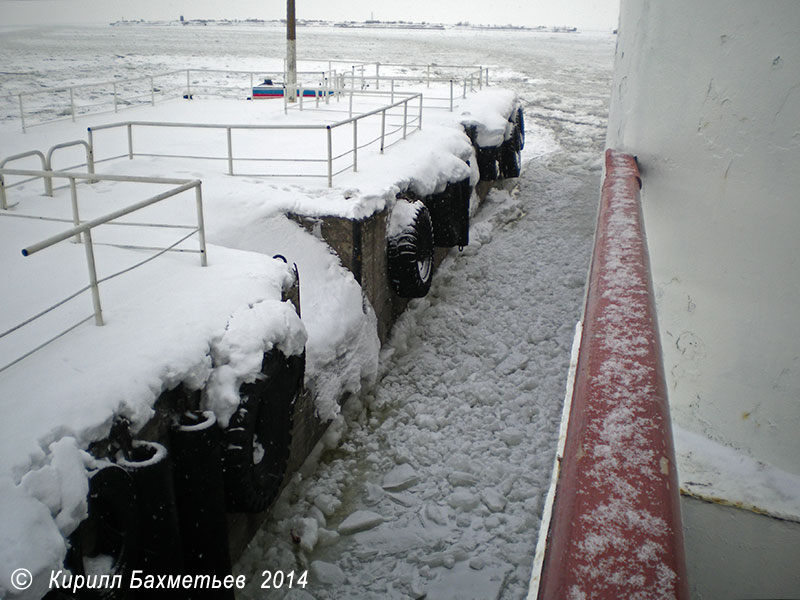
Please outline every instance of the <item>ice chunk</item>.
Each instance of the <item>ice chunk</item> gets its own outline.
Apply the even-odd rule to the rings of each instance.
[[[312,577],[321,584],[332,586],[341,585],[345,583],[346,579],[345,575],[341,568],[334,564],[322,561],[313,561],[310,566],[309,570]]]
[[[518,429],[512,427],[499,432],[499,438],[509,446],[517,446],[523,441],[524,437],[524,432]]]
[[[318,544],[322,546],[327,546],[336,543],[340,538],[339,534],[335,531],[327,529],[320,527],[318,530]]]
[[[412,486],[418,482],[419,478],[412,466],[408,464],[403,464],[396,467],[384,476],[383,483],[383,488],[387,490],[397,491],[405,489]]]
[[[459,486],[469,487],[475,485],[477,482],[477,478],[469,473],[461,471],[453,471],[446,476],[451,485],[458,487]]]
[[[300,519],[299,530],[300,543],[301,548],[308,552],[311,552],[318,541],[319,523],[313,518],[305,518]]]
[[[384,522],[383,517],[375,512],[362,510],[357,510],[346,518],[338,527],[338,532],[343,535],[346,535],[370,529]]]
[[[448,503],[452,508],[467,511],[471,510],[478,506],[479,500],[477,496],[463,489],[459,489],[448,498]]]
[[[338,499],[331,495],[322,493],[315,497],[314,504],[326,517],[329,517],[340,507],[341,503]]]
[[[427,589],[428,597],[440,600],[490,600],[499,598],[508,572],[507,567],[486,567],[480,570],[474,570],[466,563],[459,562],[451,570],[442,571],[441,575],[428,584]]]
[[[401,492],[399,493],[391,493],[387,494],[387,497],[394,502],[404,507],[409,507],[414,506],[420,502],[413,494],[406,492]]]
[[[437,524],[443,526],[447,525],[448,520],[447,517],[439,506],[435,504],[428,504],[425,508],[425,515],[428,519]]]
[[[505,508],[507,501],[503,495],[495,489],[491,488],[487,488],[481,493],[481,498],[485,505],[493,512],[500,512]]]
[[[382,488],[376,484],[370,483],[365,483],[365,490],[366,493],[364,502],[369,505],[373,505],[376,504],[382,500],[385,494]]]

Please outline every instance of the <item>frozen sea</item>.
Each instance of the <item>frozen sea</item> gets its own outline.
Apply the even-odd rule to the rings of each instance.
[[[516,90],[525,109],[527,140],[523,171],[515,187],[494,191],[472,226],[470,247],[450,254],[435,277],[430,296],[412,303],[382,352],[377,385],[348,404],[326,438],[326,449],[309,462],[284,493],[273,513],[235,568],[251,582],[240,598],[525,598],[544,497],[549,481],[575,323],[580,317],[599,191],[615,38],[603,33],[561,34],[480,30],[402,31],[346,30],[318,27],[297,30],[300,58],[423,63],[489,65],[491,83]],[[185,68],[260,69],[280,64],[285,32],[276,26],[94,27],[0,29],[0,120],[9,121],[17,108],[13,92]],[[311,571],[306,589],[261,589],[263,570]]]

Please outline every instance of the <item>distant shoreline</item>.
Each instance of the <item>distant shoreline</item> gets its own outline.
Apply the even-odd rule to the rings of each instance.
[[[419,30],[463,30],[508,31],[571,33],[579,32],[576,27],[562,26],[543,26],[489,25],[464,23],[450,24],[419,22],[393,21],[349,21],[339,22],[315,20],[298,20],[297,27],[333,27],[347,29]],[[182,18],[168,21],[120,20],[109,23],[110,26],[222,26],[241,25],[264,26],[284,26],[285,20],[275,20],[250,19],[240,20],[218,19],[186,19]]]

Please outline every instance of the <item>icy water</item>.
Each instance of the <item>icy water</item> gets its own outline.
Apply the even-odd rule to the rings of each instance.
[[[517,90],[525,109],[527,136],[524,170],[514,189],[494,192],[473,224],[470,246],[461,253],[453,251],[437,273],[429,297],[413,302],[382,354],[380,378],[372,391],[348,405],[327,438],[327,449],[288,486],[275,511],[235,568],[251,582],[239,598],[525,598],[544,496],[551,470],[574,326],[580,315],[598,199],[614,46],[613,35],[459,31],[376,32],[303,27],[298,33],[301,57],[396,62],[489,65],[492,82]],[[14,91],[188,68],[264,69],[280,64],[284,31],[268,27],[103,27],[0,30],[0,120],[11,120],[17,109]],[[311,571],[306,588],[261,589],[264,570]]]

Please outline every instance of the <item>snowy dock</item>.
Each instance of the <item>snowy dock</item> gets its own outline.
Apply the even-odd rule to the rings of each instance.
[[[343,122],[331,102],[290,110],[247,101],[179,99],[128,110],[124,122],[115,113],[66,121],[4,136],[3,163],[5,277],[21,287],[4,319],[2,398],[17,435],[4,437],[2,481],[5,513],[16,517],[0,529],[6,548],[27,532],[26,567],[34,576],[29,598],[46,589],[51,571],[62,567],[69,538],[87,515],[88,476],[108,468],[108,461],[131,461],[124,431],[164,445],[171,421],[186,409],[210,411],[222,428],[244,416],[240,405],[265,377],[274,353],[304,361],[306,389],[288,405],[295,413],[285,422],[289,470],[300,465],[339,410],[339,402],[374,377],[380,343],[403,308],[387,277],[386,236],[394,203],[421,202],[457,183],[458,202],[467,220],[500,171],[479,172],[500,157],[494,149],[483,163],[474,157],[483,148],[499,148],[513,136],[517,107],[514,93],[494,88],[460,101],[457,109],[423,114],[422,94],[391,90],[384,94],[352,94],[336,98],[350,115]],[[323,240],[332,220],[365,227],[344,243],[350,254],[334,255]],[[231,544],[235,555],[252,532],[253,519],[231,519]],[[328,165],[320,174],[305,170],[313,161]],[[255,172],[237,166],[255,161],[267,166]],[[275,163],[297,167],[298,172],[269,169]],[[170,234],[181,227],[192,232],[183,238]],[[285,217],[290,211],[309,231]],[[347,140],[334,130],[347,125]],[[19,561],[3,555],[9,568]],[[52,166],[79,161],[78,167]]]

